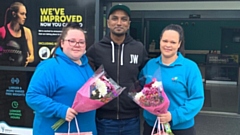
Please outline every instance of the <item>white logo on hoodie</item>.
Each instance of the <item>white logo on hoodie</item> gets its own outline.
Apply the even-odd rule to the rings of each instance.
[[[133,63],[134,64],[138,64],[138,55],[130,54],[131,62],[130,60],[131,65]]]

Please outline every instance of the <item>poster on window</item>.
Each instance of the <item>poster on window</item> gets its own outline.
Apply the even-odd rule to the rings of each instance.
[[[57,39],[61,33],[62,28],[69,22],[77,22],[85,32],[87,37],[86,41],[88,46],[94,43],[95,9],[95,0],[73,0],[69,1],[63,0],[43,0],[39,1],[27,0],[6,0],[0,2],[0,76],[0,135],[12,134],[17,135],[31,135],[34,116],[34,111],[29,108],[25,101],[25,95],[27,91],[28,85],[35,68],[41,61],[51,58]]]
[[[30,135],[32,131],[31,131],[33,120],[34,115],[34,111],[30,109],[27,105],[25,101],[25,96],[27,89],[28,83],[30,80],[31,75],[32,76],[33,72],[29,72],[13,71],[2,70],[0,73],[1,75],[0,80],[1,78],[0,85],[0,134],[4,133],[15,134],[21,134]]]
[[[79,24],[85,32],[87,37],[87,45],[90,45],[94,43],[94,40],[95,0],[73,0],[69,1],[61,0],[43,0],[39,1],[23,0],[10,0],[6,1],[1,1],[0,4],[1,5],[0,12],[0,66],[9,66],[32,67],[36,67],[39,62],[43,60],[47,59],[51,57],[58,37],[60,36],[62,28],[69,22],[75,22]]]

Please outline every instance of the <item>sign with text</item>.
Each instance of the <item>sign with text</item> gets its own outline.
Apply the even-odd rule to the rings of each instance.
[[[95,9],[95,0],[73,0],[69,1],[63,0],[43,0],[39,1],[27,0],[6,0],[0,2],[0,76],[0,135],[8,134],[23,135],[31,135],[34,116],[33,110],[29,108],[25,101],[25,97],[30,79],[33,73],[34,72],[27,69],[36,67],[38,63],[46,59],[50,58],[57,40],[61,33],[62,28],[69,22],[74,22],[79,23],[80,27],[86,32],[87,39],[86,40],[88,46],[94,43]],[[19,32],[14,35],[11,29],[12,25],[15,28],[12,24],[19,24],[20,22],[22,27],[16,31]],[[22,15],[14,14],[18,12],[11,9],[19,9],[20,5],[24,7],[21,12]],[[10,69],[9,67],[14,67]]]
[[[33,110],[30,109],[27,105],[25,101],[25,96],[27,89],[29,81],[33,73],[33,72],[12,71],[0,71],[1,78],[0,79],[0,129],[0,133],[19,133],[15,131],[17,126],[18,127],[22,127],[27,129],[31,131],[33,120],[34,115]],[[15,130],[11,128],[11,127],[15,127]]]
[[[60,0],[43,0],[39,1],[21,0],[17,1],[13,0],[6,1],[0,1],[1,8],[0,9],[1,14],[0,15],[0,66],[31,66],[35,67],[40,61],[50,58],[57,40],[61,33],[62,28],[67,25],[68,22],[74,22],[79,23],[80,27],[85,31],[87,37],[86,41],[88,46],[94,43],[94,35],[95,31],[93,26],[95,25],[95,0],[74,0],[70,1]],[[26,8],[26,19],[22,22],[23,28],[24,33],[22,33],[16,37],[12,35],[8,35],[8,30],[10,34],[12,30],[9,30],[9,24],[15,20],[10,10],[12,6],[16,6],[15,2],[19,2],[23,4]],[[6,35],[6,37],[2,36],[1,35]],[[20,40],[19,38],[24,38]],[[11,36],[11,39],[8,37]]]
[[[232,54],[234,55],[226,54],[208,54],[207,57],[207,63],[210,64],[238,64],[239,58],[238,59],[238,54]]]

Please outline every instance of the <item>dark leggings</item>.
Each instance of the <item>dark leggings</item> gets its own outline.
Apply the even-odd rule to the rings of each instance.
[[[196,135],[196,132],[194,126],[187,129],[179,130],[172,130],[173,134],[176,135]],[[154,127],[152,127],[145,122],[147,121],[144,121],[144,125],[143,128],[144,126],[143,135],[151,135],[152,129]],[[155,133],[157,131],[155,128]]]

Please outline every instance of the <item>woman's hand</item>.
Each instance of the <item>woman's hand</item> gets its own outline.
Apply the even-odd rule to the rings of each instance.
[[[27,67],[28,63],[30,63],[34,61],[34,56],[29,54],[27,51],[27,56],[25,64],[25,67]]]
[[[25,64],[24,68],[25,66],[26,68],[29,62],[29,53],[27,51],[27,56]]]
[[[168,111],[167,113],[163,114],[159,114],[158,117],[159,118],[161,123],[167,123],[171,121],[172,119],[171,113]]]
[[[75,117],[78,113],[73,109],[72,108],[68,108],[65,120],[69,122],[74,118],[75,118]]]

